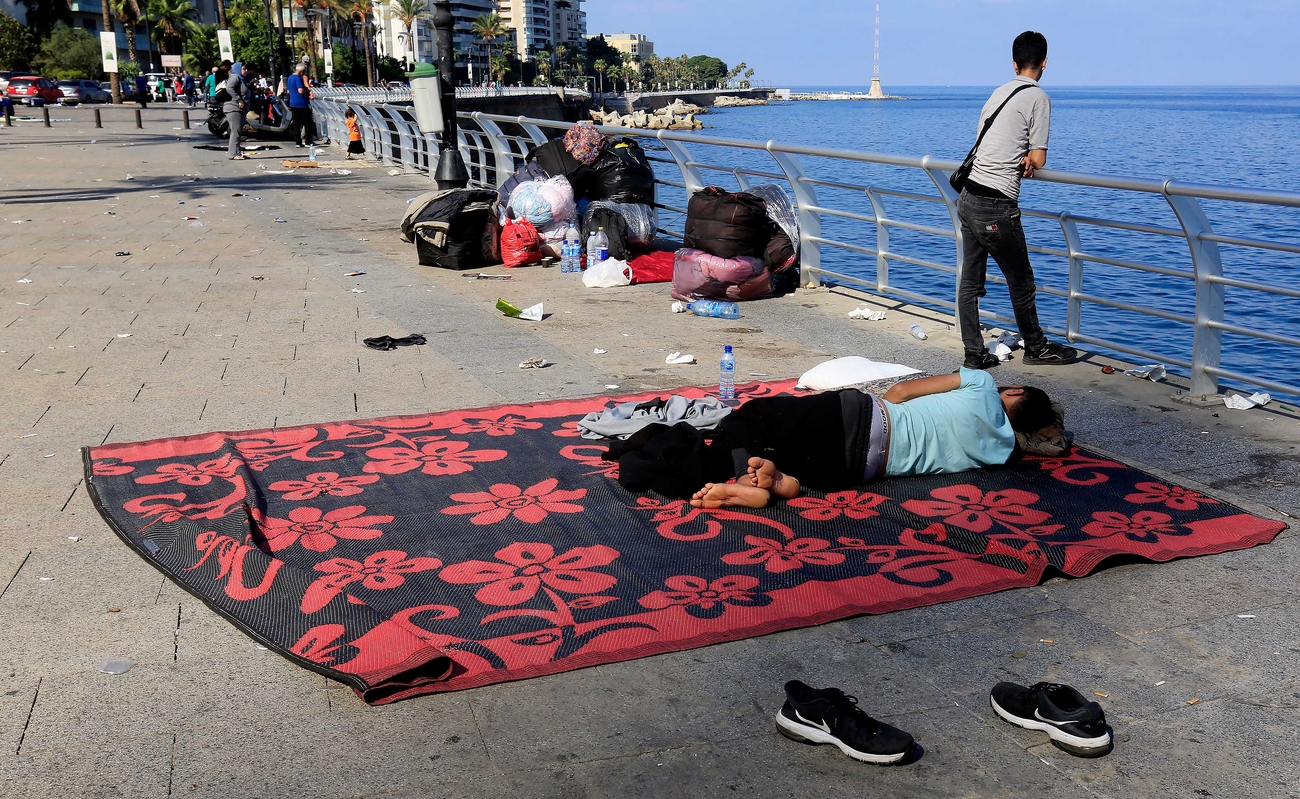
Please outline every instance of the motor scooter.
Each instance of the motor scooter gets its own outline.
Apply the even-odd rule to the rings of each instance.
[[[286,140],[291,138],[291,115],[286,101],[279,98],[272,98],[266,101],[274,112],[273,121],[267,121],[266,105],[260,102],[254,104],[258,113],[246,118],[240,139],[265,139]],[[229,126],[221,104],[208,99],[208,110],[207,127],[211,134],[221,139],[229,139]]]

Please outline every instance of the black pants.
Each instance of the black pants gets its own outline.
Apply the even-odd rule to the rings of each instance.
[[[311,107],[291,107],[291,130],[296,141],[300,143],[311,144],[316,138],[314,120]]]
[[[701,433],[683,422],[674,426],[650,425],[624,441],[614,441],[604,458],[620,462],[619,483],[632,492],[652,489],[671,497],[688,498],[706,482],[724,482],[745,473],[750,456],[772,460],[779,470],[794,477],[809,488],[832,491],[862,484],[866,441],[870,431],[870,399],[853,390],[812,395],[759,398],[749,401],[723,419],[706,443]],[[846,416],[855,419],[848,426],[855,428],[846,432]]]
[[[1036,312],[1036,288],[1021,219],[1021,212],[1015,200],[977,196],[967,191],[962,193],[958,203],[964,257],[958,296],[957,316],[965,350],[968,354],[982,352],[984,348],[979,319],[979,299],[987,294],[985,286],[988,257],[992,256],[1006,279],[1016,322],[1027,350],[1036,350],[1046,342]]]

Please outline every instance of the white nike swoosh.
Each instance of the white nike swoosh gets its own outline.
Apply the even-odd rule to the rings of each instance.
[[[1034,712],[1034,715],[1037,719],[1053,725],[1059,727],[1078,722],[1070,721],[1056,721],[1043,717],[1036,708]]]
[[[829,725],[824,722],[814,722],[805,718],[795,709],[795,715],[801,722],[820,729],[828,734],[833,734]]]

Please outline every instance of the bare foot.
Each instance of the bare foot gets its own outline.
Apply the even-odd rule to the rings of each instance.
[[[749,460],[747,476],[755,487],[767,490],[782,499],[791,499],[799,495],[801,488],[798,480],[779,471],[771,460],[754,457]]]
[[[691,505],[698,508],[711,509],[730,507],[763,508],[770,502],[771,495],[769,491],[751,486],[739,484],[718,484],[708,483],[691,499]]]

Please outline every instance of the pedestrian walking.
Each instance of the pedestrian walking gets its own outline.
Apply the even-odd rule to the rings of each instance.
[[[214,97],[221,82],[218,76],[220,70],[220,66],[213,66],[209,73],[204,79],[203,88],[206,101],[211,101]]]
[[[155,98],[160,102],[170,102],[168,96],[166,82],[163,76],[160,75],[156,80],[154,88],[155,90]]]
[[[186,99],[187,104],[192,108],[195,104],[196,87],[193,75],[186,71],[183,76],[181,82],[182,91]]]
[[[251,97],[249,89],[245,81],[248,77],[248,70],[241,62],[231,66],[229,61],[223,61],[221,66],[230,68],[230,74],[224,85],[228,97],[222,106],[229,126],[229,138],[228,157],[232,160],[243,160],[248,158],[238,150],[246,113],[251,104]]]
[[[349,106],[345,112],[345,120],[348,130],[349,142],[347,150],[346,160],[351,160],[353,155],[362,155],[365,151],[360,130],[354,109]]]
[[[142,75],[137,75],[135,79],[136,97],[137,101],[142,109],[147,109],[149,96],[148,80]]]
[[[1038,321],[1035,280],[1022,225],[1018,198],[1022,178],[1030,177],[1046,163],[1051,107],[1050,97],[1038,84],[1047,65],[1047,39],[1040,33],[1028,30],[1015,38],[1012,50],[1015,78],[994,91],[980,113],[973,165],[961,189],[958,205],[963,249],[963,259],[956,311],[965,351],[964,365],[975,370],[995,367],[1000,360],[986,350],[980,325],[979,299],[987,294],[985,286],[988,257],[992,256],[1006,279],[1016,322],[1024,345],[1023,362],[1028,365],[1052,365],[1073,363],[1079,357],[1076,349],[1047,340]]]
[[[296,67],[294,74],[288,78],[287,84],[291,117],[291,130],[299,147],[307,147],[314,142],[314,123],[310,106],[311,90],[305,75],[306,66],[300,62]]]

